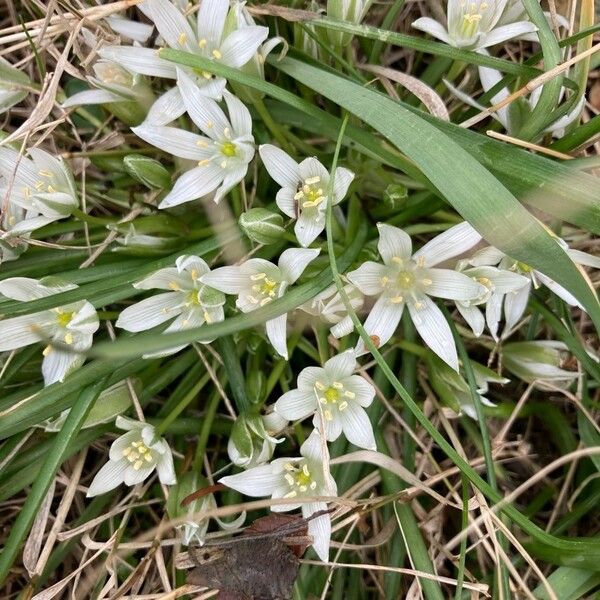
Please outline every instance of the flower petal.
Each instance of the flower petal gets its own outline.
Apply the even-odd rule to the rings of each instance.
[[[205,39],[208,47],[215,48],[219,47],[221,42],[226,16],[229,9],[229,0],[202,0],[197,17],[197,33],[199,41]]]
[[[501,26],[494,29],[484,36],[478,46],[478,48],[485,48],[505,42],[509,40],[514,39],[522,35],[536,32],[537,28],[534,24],[528,21],[522,21]]]
[[[317,403],[316,394],[314,390],[310,391],[306,390],[294,389],[284,394],[275,402],[274,409],[279,415],[288,420],[293,421],[303,419],[316,411]]]
[[[441,358],[450,366],[457,371],[459,366],[456,348],[450,327],[441,311],[438,307],[428,296],[423,295],[418,298],[419,304],[419,309],[411,302],[408,306],[411,317],[415,327],[427,346]]]
[[[211,163],[206,165],[192,169],[179,177],[170,193],[165,197],[159,205],[160,209],[168,208],[174,206],[200,198],[208,194],[216,189],[223,179],[223,170],[218,166]]]
[[[264,144],[259,147],[259,153],[265,167],[270,176],[283,188],[295,189],[301,181],[301,179],[297,162],[290,157],[287,153],[275,146],[270,144]]]
[[[514,292],[509,293],[505,295],[504,305],[505,319],[505,332],[510,332],[521,318],[527,306],[531,288],[531,284],[529,284]]]
[[[185,106],[179,87],[175,86],[162,95],[153,103],[148,112],[143,125],[164,126],[178,118],[185,112]],[[153,141],[151,144],[156,145]]]
[[[345,379],[351,376],[355,370],[357,366],[356,356],[353,350],[347,350],[331,358],[324,364],[324,368],[327,374],[331,379],[333,381]]]
[[[150,48],[145,48],[130,46],[103,46],[97,51],[100,57],[110,60],[135,73],[172,79],[176,79],[176,65],[159,57],[157,50]]]
[[[473,331],[474,335],[478,337],[482,335],[485,325],[485,320],[480,309],[475,306],[465,306],[457,302],[457,308],[460,313]]]
[[[381,294],[383,290],[381,279],[386,275],[387,269],[384,265],[371,261],[366,261],[357,269],[346,274],[346,278],[353,284],[364,294],[370,296]]]
[[[35,314],[16,317],[0,321],[0,352],[14,350],[39,342],[44,335],[43,330],[39,327],[40,317],[45,317],[48,313],[35,313]]]
[[[381,347],[392,337],[396,330],[403,312],[404,304],[393,304],[386,297],[381,297],[376,302],[370,312],[364,324],[364,328],[366,332],[373,340],[376,347]],[[359,340],[356,349],[358,355],[366,352],[363,340]]]
[[[63,351],[50,346],[42,362],[42,371],[45,386],[58,382],[62,382],[69,373],[83,364],[85,357],[76,353]]]
[[[220,478],[218,482],[245,495],[256,497],[270,496],[278,486],[285,482],[283,480],[283,474],[274,472],[273,467],[269,464],[249,469],[241,473]]]
[[[505,295],[498,293],[492,293],[486,305],[486,322],[489,330],[494,340],[498,341],[498,327],[502,312],[502,303]]]
[[[126,469],[129,463],[126,461],[108,461],[97,473],[88,489],[86,497],[91,497],[103,494],[117,487],[123,482]]]
[[[359,375],[352,375],[345,380],[344,384],[347,389],[355,394],[354,402],[363,407],[367,407],[371,405],[375,396],[375,388],[363,377]]]
[[[288,359],[287,342],[287,314],[285,314],[270,320],[265,323],[267,336],[273,347],[283,358]]]
[[[414,254],[415,260],[422,256],[426,262],[424,266],[431,267],[436,265],[441,262],[459,255],[470,249],[480,241],[483,237],[467,222],[465,221],[452,227],[435,237]]]
[[[326,371],[321,367],[305,367],[299,374],[297,380],[297,385],[298,389],[314,391],[315,385],[317,381],[326,382]]]
[[[294,227],[294,232],[301,246],[305,248],[309,246],[319,235],[325,228],[325,219],[318,219],[319,213],[313,209],[309,215],[306,211],[302,211]]]
[[[174,467],[172,454],[169,448],[169,451],[163,454],[157,462],[157,472],[161,483],[165,485],[172,485],[176,484],[177,480]]]
[[[124,476],[124,483],[129,486],[136,485],[143,482],[147,477],[151,475],[154,470],[154,465],[143,469],[135,470],[131,467],[126,470]]]
[[[350,442],[359,447],[371,450],[376,450],[376,444],[372,426],[366,411],[359,405],[353,402],[349,402],[347,407],[339,412],[344,434]]]
[[[187,159],[200,161],[212,156],[212,151],[203,146],[209,142],[206,138],[184,130],[172,127],[145,124],[137,127],[133,127],[132,130],[138,137],[160,149],[172,155]]]
[[[223,94],[228,110],[229,118],[235,137],[250,136],[252,135],[252,119],[248,109],[236,96],[225,90]]]
[[[308,459],[317,463],[323,463],[323,443],[324,441],[317,430],[313,430],[309,436],[302,445],[300,449],[300,453],[303,457]]]
[[[581,310],[585,310],[583,306],[579,302],[572,294],[553,280],[542,273],[536,271],[536,275],[541,283],[542,283],[563,300],[568,304],[572,306],[578,306]]]
[[[319,177],[321,183],[324,187],[329,181],[329,174],[327,170],[317,158],[313,157],[308,157],[298,164],[298,169],[300,176],[303,181],[310,178]]]
[[[403,259],[410,259],[412,251],[412,244],[410,236],[405,232],[399,228],[381,223],[377,224],[379,235],[378,250],[386,265],[390,263],[396,257]]]
[[[299,278],[306,268],[320,253],[320,249],[289,248],[282,253],[278,262],[278,266],[281,270],[283,277],[288,284],[292,284]]]
[[[93,89],[95,90],[87,90],[76,93],[68,97],[62,104],[62,108],[67,108],[75,106],[102,104],[123,101],[127,98],[106,90]]]
[[[355,176],[353,172],[346,168],[342,167],[338,167],[335,172],[334,176],[333,191],[333,204],[339,203],[346,195],[349,187]]]
[[[295,192],[294,188],[284,187],[277,192],[276,199],[276,203],[280,210],[289,217],[295,219],[297,216],[297,202],[294,198],[296,192]]]
[[[313,539],[313,547],[318,556],[323,562],[327,562],[329,558],[329,551],[331,536],[331,520],[329,514],[325,514],[308,521],[308,533]],[[306,518],[319,511],[326,510],[327,506],[324,502],[314,502],[303,505],[302,510],[302,515]]]
[[[193,43],[196,41],[196,37],[186,18],[183,15],[169,0],[146,0],[146,5],[150,12],[154,23],[160,34],[171,48],[193,52],[197,51],[197,46]]]
[[[453,46],[455,45],[449,36],[447,31],[440,23],[429,17],[421,17],[412,23],[411,26],[429,34],[447,44]]]
[[[441,298],[457,300],[473,300],[487,293],[487,289],[472,278],[459,272],[448,269],[436,268],[423,269],[427,281],[432,282],[422,288],[425,293],[432,296]]]
[[[259,47],[266,39],[268,35],[268,28],[260,26],[248,26],[233,31],[225,40],[221,46],[220,51],[222,56],[220,60],[226,65],[236,68],[239,68],[246,64],[256,53]]]
[[[324,434],[327,441],[332,442],[338,439],[342,432],[342,423],[336,410],[332,415],[331,413],[329,419],[324,416],[326,409],[318,406],[318,410],[315,412],[312,423],[314,428],[320,432],[324,430]]]
[[[247,288],[250,282],[248,274],[244,273],[239,266],[226,266],[215,269],[199,278],[200,282],[227,294],[238,294]]]
[[[145,299],[128,307],[121,312],[116,322],[116,326],[131,332],[138,332],[147,330],[157,326],[175,317],[181,312],[182,298],[180,294],[172,292],[166,292]]]

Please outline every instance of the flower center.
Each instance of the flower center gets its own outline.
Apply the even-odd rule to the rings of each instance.
[[[532,268],[528,264],[518,261],[515,264],[515,266],[516,270],[522,273],[528,274],[532,272]]]
[[[296,497],[299,493],[304,494],[310,489],[311,491],[316,489],[317,483],[312,476],[306,462],[296,465],[290,462],[284,465],[285,472],[285,479],[290,489],[290,491],[284,495],[284,498],[291,498]]]
[[[316,207],[325,200],[325,198],[321,184],[321,176],[313,176],[315,177],[308,178],[302,183],[299,185],[298,190],[293,199],[300,203],[302,208],[311,208]]]
[[[152,452],[144,443],[141,439],[137,441],[134,441],[122,451],[123,456],[131,463],[134,470],[140,470],[144,463],[150,463],[153,461]]]
[[[228,141],[223,144],[221,148],[221,152],[224,156],[228,157],[232,157],[236,156],[237,152],[237,150],[236,145],[232,142]]]
[[[198,306],[201,304],[199,299],[198,296],[198,291],[196,290],[191,290],[187,293],[186,298],[186,305],[189,306]]]
[[[396,281],[399,288],[404,290],[408,290],[413,288],[415,283],[415,276],[413,272],[409,270],[403,270],[398,273]]]
[[[74,312],[59,312],[56,317],[58,325],[62,327],[66,327],[70,323],[73,318],[74,314]]]
[[[328,421],[333,420],[332,408],[337,407],[338,411],[343,411],[348,407],[348,403],[347,399],[353,400],[356,396],[354,392],[347,390],[342,382],[336,381],[327,386],[318,381],[315,384],[315,390],[320,403],[323,405],[323,416]]]
[[[461,29],[461,34],[463,37],[470,38],[474,36],[478,32],[481,21],[483,17],[483,13],[487,10],[488,6],[487,2],[471,2],[469,3],[465,0],[462,1],[461,6],[463,13],[463,19]]]
[[[274,279],[269,278],[266,273],[257,273],[249,277],[254,283],[251,288],[253,294],[249,294],[247,297],[252,304],[259,304],[263,306],[270,302],[277,297],[277,293],[281,282]]]

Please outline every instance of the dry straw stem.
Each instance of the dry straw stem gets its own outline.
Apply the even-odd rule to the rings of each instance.
[[[526,141],[504,134],[490,130],[485,132],[488,136],[498,140],[507,142],[520,147],[539,152],[546,155],[565,160],[570,160],[575,158],[567,154],[554,150]]]
[[[600,42],[587,50],[558,65],[554,68],[536,77],[528,82],[521,88],[498,103],[482,111],[477,115],[461,123],[460,127],[469,128],[478,123],[502,108],[510,104],[519,98],[525,96],[567,70],[573,65],[591,56],[600,50]]]

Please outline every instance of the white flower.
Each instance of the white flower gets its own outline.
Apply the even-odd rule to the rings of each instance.
[[[523,35],[537,31],[537,27],[527,20],[499,24],[508,0],[448,0],[447,19],[447,28],[435,20],[429,17],[422,17],[413,22],[412,26],[427,33],[452,46],[459,48],[473,49],[477,50],[498,44]]]
[[[324,229],[328,197],[327,193],[331,175],[315,157],[307,158],[299,164],[283,151],[273,145],[267,144],[260,146],[259,151],[262,160],[271,177],[282,187],[277,194],[276,202],[281,211],[290,217],[297,220],[294,231],[299,242],[303,247],[309,246]],[[354,176],[352,172],[340,166],[334,175],[332,205],[336,205],[343,199]]]
[[[318,316],[326,323],[333,324],[329,332],[336,338],[340,338],[352,332],[354,328],[352,320],[348,313],[339,293],[336,286],[332,285],[321,293],[306,303],[300,306],[299,309],[311,315]],[[358,288],[349,283],[344,286],[344,290],[354,311],[358,311],[364,305],[364,297]]]
[[[166,441],[156,435],[154,427],[148,424],[124,417],[118,415],[115,426],[127,432],[115,440],[110,447],[109,460],[96,474],[87,492],[87,497],[103,494],[117,487],[122,483],[131,486],[141,483],[156,469],[161,483],[168,485],[176,484],[176,478],[171,450]]]
[[[524,313],[529,299],[532,284],[537,289],[542,283],[569,305],[585,309],[571,293],[544,274],[525,263],[512,259],[499,250],[493,247],[487,247],[475,254],[469,261],[473,266],[498,265],[500,269],[515,272],[529,279],[528,284],[512,292],[508,292],[503,296],[504,304],[505,327],[503,337],[507,336],[519,321]],[[590,254],[569,248],[567,243],[550,232],[558,243],[576,264],[600,269],[600,259]]]
[[[256,53],[258,48],[267,37],[269,29],[261,26],[250,26],[242,27],[226,35],[224,30],[225,22],[229,8],[229,0],[203,0],[198,11],[196,24],[191,23],[169,0],[147,0],[143,5],[145,14],[153,21],[166,45],[171,48],[184,51],[236,68],[243,67]],[[103,57],[115,61],[131,71],[142,74],[179,80],[176,64],[161,58],[156,50],[149,48],[118,46],[108,46],[100,49],[99,54]],[[158,99],[148,116],[147,121],[156,125],[164,125],[179,117],[186,110],[183,101],[186,91],[180,88],[174,88]],[[225,79],[213,77],[209,72],[198,73],[193,68],[181,67],[193,79],[194,85],[200,89],[202,95],[216,99],[220,99],[226,83]]]
[[[373,0],[327,0],[327,16],[333,19],[354,24],[358,24],[362,21],[372,4]],[[352,34],[337,31],[327,30],[327,34],[330,41],[338,46],[344,46],[350,43],[352,39]]]
[[[39,342],[49,342],[43,352],[42,371],[45,385],[49,385],[58,381],[62,382],[68,373],[82,365],[84,361],[82,353],[91,347],[93,335],[98,328],[99,323],[96,311],[88,301],[80,301],[68,305],[27,315],[0,320],[0,352],[14,350]],[[27,301],[41,298],[76,288],[74,284],[55,284],[47,281],[21,277],[7,278],[0,282],[0,294],[17,301]],[[53,346],[53,342],[72,347],[74,352],[67,351]]]
[[[20,236],[11,235],[12,230],[25,220],[39,215],[36,211],[27,211],[21,207],[11,202],[6,202],[0,218],[1,235],[0,240],[0,263],[15,260],[27,249],[28,245],[23,238],[27,237],[27,232]]]
[[[68,97],[62,104],[63,108],[81,105],[105,104],[119,102],[134,101],[149,106],[153,97],[151,90],[140,75],[132,73],[117,63],[109,60],[99,60],[93,65],[94,76],[88,76],[87,80],[95,89],[82,91]]]
[[[28,93],[27,87],[32,84],[24,71],[16,68],[0,56],[0,114],[3,113],[26,97]]]
[[[235,421],[228,442],[227,449],[230,460],[237,466],[245,468],[251,468],[267,462],[271,459],[276,445],[285,439],[273,437],[287,427],[288,421],[275,412],[265,415],[251,417],[241,416]]]
[[[180,71],[179,80],[186,108],[192,120],[206,136],[201,136],[183,129],[145,124],[131,129],[147,142],[175,156],[186,159],[198,161],[198,166],[186,172],[176,181],[172,190],[160,203],[159,208],[167,208],[191,201],[215,192],[214,201],[218,203],[247,173],[248,165],[254,155],[254,139],[252,135],[252,121],[248,109],[232,94],[224,92],[229,115],[229,120],[214,100],[202,96],[198,89],[186,74]]]
[[[209,324],[223,320],[225,298],[222,293],[200,282],[200,277],[210,272],[208,265],[199,257],[191,255],[182,255],[176,261],[176,267],[163,268],[133,285],[138,289],[158,289],[167,291],[145,299],[123,310],[115,325],[131,332],[138,332],[153,328],[167,321],[172,320],[171,324],[165,329],[164,334],[199,327],[205,323]],[[147,354],[143,357],[166,356],[177,352],[188,345],[184,344],[158,353]]]
[[[481,296],[472,300],[457,300],[455,305],[476,336],[482,335],[486,323],[493,337],[497,340],[498,325],[501,318],[502,302],[505,295],[517,291],[528,284],[529,280],[520,274],[490,266],[473,267],[467,268],[468,261],[458,261],[457,270],[470,277],[475,281],[481,284],[485,289]],[[485,319],[479,306],[485,305]]]
[[[516,111],[508,106],[504,106],[490,115],[502,124],[507,132],[513,134],[517,133],[527,116],[521,111]],[[578,118],[585,104],[585,96],[582,96],[571,111],[548,126],[544,131],[558,138],[563,137],[565,128]],[[498,71],[491,68],[480,66],[477,71],[485,94],[503,79],[503,75]],[[444,80],[445,84],[452,93],[465,103],[480,110],[485,110],[485,106],[473,99],[467,94],[458,89],[449,82]],[[528,98],[520,99],[526,109],[533,110],[538,102],[544,87],[540,86],[533,90]],[[504,87],[495,94],[490,101],[491,105],[499,104],[508,98],[512,94],[508,87]],[[565,91],[564,86],[560,91],[559,101],[563,98]]]
[[[283,498],[296,498],[300,501],[296,504],[273,505],[272,510],[277,512],[293,510],[302,507],[303,518],[309,518],[313,513],[327,509],[326,502],[312,501],[302,502],[302,497],[329,496],[337,496],[337,487],[329,472],[322,453],[322,439],[315,429],[300,448],[301,457],[276,459],[269,464],[256,467],[235,475],[225,477],[218,480],[223,484],[246,495],[255,497],[270,496],[274,499]],[[331,523],[329,513],[310,520],[308,524],[308,533],[313,539],[313,547],[322,561],[328,560],[331,531]]]
[[[297,388],[282,395],[275,403],[274,410],[285,419],[292,420],[302,419],[314,414],[313,425],[319,431],[323,428],[327,441],[335,441],[342,432],[349,441],[357,446],[375,451],[376,445],[371,423],[364,408],[370,406],[375,396],[375,389],[363,377],[353,374],[357,366],[354,351],[350,350],[329,359],[322,367],[307,367],[300,372],[297,381]]]
[[[429,296],[454,300],[466,301],[480,297],[487,289],[467,276],[450,269],[433,267],[444,261],[461,254],[479,242],[482,237],[465,221],[437,236],[412,255],[412,243],[409,235],[399,228],[383,224],[378,225],[380,237],[378,249],[384,264],[369,261],[363,264],[356,270],[347,274],[347,278],[365,294],[371,296],[379,296],[364,324],[366,332],[373,337],[377,347],[385,344],[394,333],[399,323],[406,304],[415,327],[427,345],[453,368],[458,371],[458,360],[455,345],[450,328],[442,313]],[[362,340],[357,347],[357,351],[364,352]]]
[[[1,147],[0,152],[0,175],[2,179],[0,190],[0,197],[8,198],[8,202],[28,211],[24,219],[11,225],[9,235],[21,235],[32,231],[71,214],[80,205],[72,174],[62,159],[57,159],[41,149],[33,148],[28,151],[30,159],[7,147]]]
[[[289,286],[293,284],[298,279],[310,262],[318,256],[320,250],[291,248],[286,250],[281,254],[277,265],[263,259],[257,258],[250,259],[238,266],[229,266],[218,268],[200,278],[201,282],[217,289],[227,294],[237,294],[236,306],[243,312],[249,312],[266,305],[272,301],[283,296]],[[287,313],[266,322],[267,335],[275,350],[284,358],[288,358],[286,338]]]

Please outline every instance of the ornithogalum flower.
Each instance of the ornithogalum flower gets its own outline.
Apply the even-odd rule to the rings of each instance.
[[[272,145],[266,144],[259,147],[261,158],[269,174],[281,187],[276,197],[276,202],[281,211],[290,217],[297,220],[294,230],[299,243],[304,247],[309,246],[324,229],[330,179],[330,174],[316,158],[310,157],[298,163],[283,151]],[[335,205],[342,201],[355,174],[342,167],[338,167],[333,177],[331,202]]]
[[[138,289],[146,290],[151,289],[167,290],[165,292],[145,299],[123,310],[115,325],[132,332],[138,332],[153,328],[167,321],[172,321],[164,333],[168,333],[198,327],[223,320],[225,297],[222,293],[200,282],[200,277],[210,272],[208,265],[199,257],[191,255],[182,255],[176,261],[176,266],[162,269],[133,285]],[[143,355],[147,357],[165,356],[177,352],[187,345],[182,345],[157,354]]]
[[[48,343],[43,352],[42,370],[45,386],[59,381],[63,381],[70,372],[83,364],[84,360],[82,353],[91,347],[93,335],[99,326],[97,314],[93,306],[88,301],[80,301],[68,305],[26,315],[0,320],[0,352],[14,350],[36,343],[43,342]],[[6,278],[0,282],[0,294],[11,299],[25,302],[45,297],[76,288],[74,284],[59,284],[54,282],[21,277]],[[66,350],[64,346],[71,347],[73,351]]]
[[[218,268],[200,278],[201,282],[217,289],[227,294],[237,294],[236,306],[243,312],[249,312],[261,307],[265,306],[274,300],[283,296],[289,286],[296,282],[310,262],[316,258],[320,251],[316,249],[307,249],[291,248],[286,250],[281,254],[277,265],[263,259],[257,258],[250,259],[238,266],[229,266]],[[266,329],[268,338],[275,349],[280,355],[287,359],[288,355],[286,340],[287,313],[266,322]]]
[[[372,450],[377,449],[371,423],[364,409],[371,404],[375,395],[375,389],[362,376],[353,374],[357,366],[354,350],[349,350],[329,359],[322,367],[307,367],[300,372],[297,381],[297,388],[285,393],[275,403],[274,410],[285,419],[292,420],[303,419],[313,414],[313,424],[316,429],[324,431],[327,441],[335,441],[342,432],[349,441],[357,446]]]
[[[71,172],[62,159],[57,159],[41,149],[33,148],[28,151],[30,159],[7,147],[1,147],[0,152],[0,175],[2,179],[0,190],[0,196],[7,199],[7,201],[25,210],[26,214],[24,219],[14,223],[4,235],[21,235],[32,231],[71,214],[80,204]]]
[[[328,288],[303,305],[298,308],[303,311],[311,315],[318,316],[326,323],[331,324],[330,333],[336,338],[340,338],[352,332],[354,327],[352,320],[340,295],[335,285]],[[358,311],[364,305],[364,298],[359,289],[349,283],[344,286],[344,290],[354,311]]]
[[[133,486],[142,482],[156,469],[161,483],[168,485],[176,484],[176,478],[171,450],[167,442],[156,434],[154,427],[148,424],[124,417],[118,415],[115,427],[127,431],[112,443],[109,453],[109,460],[96,474],[87,492],[87,497],[91,497],[108,492],[123,483],[129,486]]]
[[[279,512],[302,508],[302,514],[306,518],[326,508],[325,502],[313,501],[302,501],[304,497],[333,496],[337,495],[337,486],[330,473],[323,455],[323,440],[315,429],[300,448],[301,457],[277,459],[266,465],[255,467],[238,474],[221,478],[219,481],[225,485],[246,495],[255,497],[270,496],[274,499],[298,499],[298,503],[289,503],[273,506],[271,510]],[[328,560],[331,531],[331,523],[329,513],[312,519],[308,522],[308,533],[313,539],[313,547],[322,561]]]
[[[442,313],[430,296],[454,300],[467,301],[475,299],[486,293],[486,288],[466,275],[450,269],[434,267],[440,263],[461,254],[479,242],[481,237],[467,222],[463,222],[437,236],[413,254],[410,236],[398,228],[383,224],[378,225],[380,237],[378,249],[384,264],[370,261],[363,263],[358,269],[347,274],[347,278],[367,296],[379,296],[364,324],[365,330],[378,346],[385,344],[394,333],[399,323],[405,304],[417,330],[427,345],[453,368],[458,371],[458,360],[454,340],[449,326]],[[364,352],[364,344],[359,341],[358,352]]]
[[[572,294],[549,277],[525,263],[513,259],[494,247],[487,247],[476,253],[469,261],[473,266],[497,265],[500,269],[514,272],[523,276],[529,280],[527,284],[511,292],[507,292],[502,298],[498,299],[500,306],[504,300],[505,327],[503,337],[507,337],[524,314],[530,296],[531,286],[537,288],[543,284],[569,305],[585,309]],[[564,240],[553,235],[556,241],[576,264],[600,269],[600,258],[584,252],[569,248],[568,244]]]
[[[498,338],[498,327],[501,316],[503,299],[506,294],[516,292],[529,283],[527,278],[515,272],[489,266],[473,267],[468,267],[468,261],[458,261],[457,270],[470,277],[484,287],[486,291],[479,297],[472,300],[456,301],[456,307],[476,336],[482,335],[486,323],[494,339]],[[485,305],[485,319],[480,307]]]
[[[25,98],[29,92],[27,88],[31,85],[29,78],[23,71],[14,67],[7,61],[0,57],[0,114],[4,112]]]
[[[495,45],[520,36],[537,31],[537,27],[527,20],[499,24],[507,4],[507,0],[448,0],[447,19],[447,28],[437,21],[429,17],[422,17],[413,22],[412,26],[425,32],[446,43],[455,47],[477,50]]]
[[[252,135],[252,123],[249,111],[236,97],[225,91],[224,95],[229,115],[229,119],[216,102],[203,96],[193,82],[184,72],[180,70],[178,79],[187,111],[195,124],[205,135],[199,135],[185,130],[172,127],[151,125],[146,123],[132,129],[136,134],[147,142],[175,156],[197,161],[197,166],[181,175],[170,192],[160,203],[159,208],[169,208],[214,193],[214,201],[218,203],[247,173],[248,165],[254,155],[254,139]]]
[[[172,49],[185,51],[230,67],[239,68],[246,64],[255,54],[268,35],[268,28],[260,26],[246,26],[227,33],[224,28],[229,6],[229,0],[203,0],[197,14],[197,19],[194,24],[184,16],[175,5],[168,0],[147,0],[142,6],[145,13],[153,21],[165,44]],[[107,46],[99,50],[101,56],[117,62],[131,71],[141,74],[179,80],[175,63],[164,60],[155,49],[130,46]],[[157,100],[159,104],[152,109],[147,121],[160,126],[168,123],[183,114],[185,108],[183,97],[186,92],[179,87],[171,90]],[[213,77],[210,73],[183,67],[203,95],[219,100],[226,84],[225,79]]]

